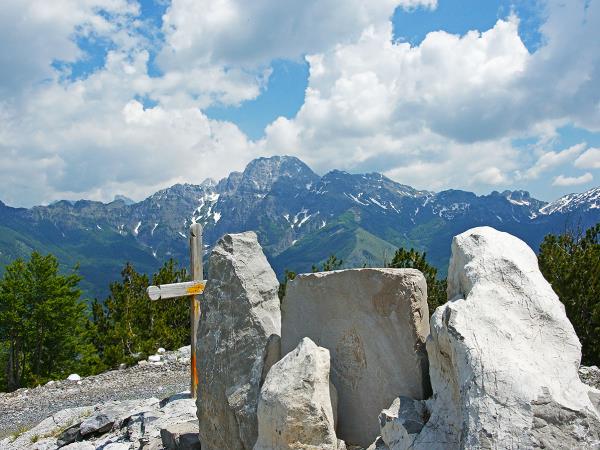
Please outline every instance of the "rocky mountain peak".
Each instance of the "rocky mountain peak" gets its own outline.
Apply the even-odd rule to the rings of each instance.
[[[318,181],[319,176],[312,171],[308,166],[296,157],[286,156],[276,156],[267,158],[262,157],[252,160],[246,167],[242,175],[242,179],[239,188],[245,191],[251,191],[266,192],[270,190],[275,182],[282,178],[288,178],[296,183],[305,184]]]
[[[136,203],[135,201],[128,197],[123,195],[118,194],[114,196],[113,202],[120,201],[124,203],[126,205],[131,205]]]
[[[581,209],[586,210],[600,210],[600,187],[596,187],[582,193],[575,193],[566,195],[544,206],[540,211],[543,214],[552,214],[557,212],[566,213]]]
[[[210,188],[214,188],[217,184],[217,183],[214,179],[210,178],[206,178],[200,185],[204,187]]]

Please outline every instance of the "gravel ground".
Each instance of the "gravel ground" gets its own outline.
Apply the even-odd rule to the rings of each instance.
[[[160,363],[149,363],[144,361],[139,365],[119,370],[108,371],[98,375],[82,378],[80,382],[64,380],[54,382],[31,389],[20,389],[11,393],[0,393],[0,439],[15,432],[30,428],[49,416],[63,409],[76,407],[89,406],[112,400],[128,400],[154,397],[163,398],[189,389],[190,375],[189,353],[184,356],[177,352],[167,352]]]

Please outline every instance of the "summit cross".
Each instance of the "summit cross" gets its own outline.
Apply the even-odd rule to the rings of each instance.
[[[189,229],[189,237],[191,268],[192,281],[154,286],[147,287],[147,294],[152,301],[185,296],[190,296],[191,349],[191,364],[190,373],[191,377],[190,386],[191,395],[195,398],[197,394],[198,376],[196,364],[196,337],[200,316],[200,295],[204,290],[206,282],[203,278],[203,273],[202,258],[203,254],[202,235],[203,230],[201,224],[192,224]]]

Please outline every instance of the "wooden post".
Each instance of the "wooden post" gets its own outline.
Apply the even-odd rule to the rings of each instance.
[[[197,398],[198,375],[196,363],[196,345],[197,333],[200,316],[200,295],[194,295],[190,297],[191,345],[191,383],[190,390],[193,398]],[[203,267],[202,263],[203,255],[202,225],[195,223],[190,226],[190,234],[189,238],[190,244],[191,275],[193,280],[203,280]]]

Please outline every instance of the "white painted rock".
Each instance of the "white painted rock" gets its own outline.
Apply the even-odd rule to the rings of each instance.
[[[439,450],[495,448],[527,449],[536,448],[592,448],[592,443],[600,440],[599,402],[600,392],[580,382],[578,372],[581,355],[579,341],[560,301],[539,271],[535,254],[526,244],[517,238],[488,227],[473,229],[454,237],[448,277],[448,294],[450,301],[437,309],[432,318],[431,338],[427,341],[433,397],[427,404],[432,415],[410,448],[417,450]]]
[[[197,355],[199,378],[197,406],[200,439],[203,450],[251,450],[256,442],[258,432],[256,412],[260,387],[268,369],[267,361],[278,361],[279,355],[278,339],[269,338],[273,335],[280,336],[281,323],[278,293],[279,283],[259,244],[255,232],[226,235],[218,241],[210,257],[207,284],[203,299],[201,316],[197,338]],[[268,349],[278,355],[268,355]]]
[[[304,338],[297,347],[278,362],[272,366],[261,389],[258,407],[258,439],[253,450],[286,450],[290,449],[323,450],[338,450],[338,442],[335,432],[335,423],[331,392],[332,386],[329,381],[330,363],[330,354],[328,350],[318,346],[308,338]]]
[[[159,349],[158,347],[157,354],[161,355],[165,353],[167,351],[164,348],[160,347]]]
[[[77,374],[70,374],[67,379],[67,380],[72,381],[80,381],[81,379],[81,377]]]
[[[387,408],[398,395],[419,399],[426,398],[430,393],[425,341],[429,333],[429,316],[426,298],[426,282],[420,271],[412,269],[354,269],[338,271],[298,275],[296,279],[288,282],[286,296],[282,304],[282,355],[294,349],[303,337],[310,337],[316,344],[329,350],[332,358],[331,379],[337,390],[339,413],[337,435],[347,443],[367,447],[380,434],[377,418],[382,409]]]
[[[153,363],[160,362],[162,358],[161,355],[155,354],[156,355],[151,355],[148,357],[148,361]]]

